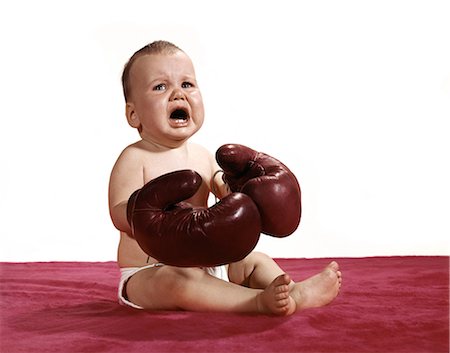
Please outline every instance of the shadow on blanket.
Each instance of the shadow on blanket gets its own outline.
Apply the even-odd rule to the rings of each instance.
[[[1,263],[1,352],[243,352],[449,352],[448,279],[449,257],[392,257],[385,258],[339,259],[344,277],[344,286],[338,298],[328,307],[308,310],[287,318],[216,313],[162,312],[145,312],[118,305],[115,296],[118,274],[115,263]],[[304,279],[319,271],[328,263],[329,259],[277,259],[281,266],[296,280]]]
[[[280,318],[270,318],[270,320],[255,320],[256,316],[248,316],[215,314],[209,315],[207,321],[200,322],[205,319],[205,314],[182,312],[164,312],[154,313],[131,310],[109,301],[82,304],[55,308],[22,315],[13,319],[9,322],[18,330],[22,331],[51,334],[67,334],[71,332],[76,335],[84,332],[97,337],[112,338],[127,341],[157,341],[168,339],[175,341],[187,341],[203,339],[216,339],[229,338],[236,336],[260,333],[274,329],[287,320]],[[236,320],[256,321],[250,325],[236,325]],[[46,318],[37,327],[35,323],[36,317]],[[198,324],[193,324],[199,320]]]

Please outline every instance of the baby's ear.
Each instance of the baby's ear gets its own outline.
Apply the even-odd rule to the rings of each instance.
[[[131,127],[139,129],[141,125],[140,122],[139,118],[136,111],[133,103],[126,103],[126,114],[127,120],[129,124]]]

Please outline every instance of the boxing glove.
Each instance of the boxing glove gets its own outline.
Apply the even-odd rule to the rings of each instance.
[[[268,155],[239,144],[228,144],[220,147],[215,154],[218,163],[224,171],[223,178],[233,192],[241,192],[249,195],[258,207],[261,217],[262,233],[278,237],[282,237],[292,234],[298,227],[301,215],[301,192],[299,184],[294,174],[280,161]]]
[[[250,197],[241,193],[232,193],[210,208],[194,208],[185,201],[194,195],[203,182],[199,174],[191,170],[182,170],[163,175],[149,182],[132,194],[128,201],[127,208],[127,217],[132,230],[132,234],[144,252],[165,264],[182,267],[207,266],[216,266],[241,260],[252,251],[258,242],[261,230],[260,216],[257,207]]]

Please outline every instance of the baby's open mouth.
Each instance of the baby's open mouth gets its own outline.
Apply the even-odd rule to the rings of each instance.
[[[170,119],[177,120],[182,120],[184,121],[188,119],[188,114],[185,110],[181,109],[177,109],[170,114]]]

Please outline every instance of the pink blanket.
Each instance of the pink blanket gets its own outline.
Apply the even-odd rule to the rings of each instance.
[[[176,312],[144,312],[120,306],[116,299],[116,288],[119,275],[115,262],[101,263],[1,263],[1,310],[0,351],[4,353],[25,352],[128,352],[251,352],[449,352],[449,257],[389,257],[385,258],[339,258],[344,277],[344,285],[338,298],[329,306],[318,309],[311,309],[287,318],[231,314]],[[319,271],[328,263],[328,259],[278,259],[279,264],[296,280],[301,280]]]

